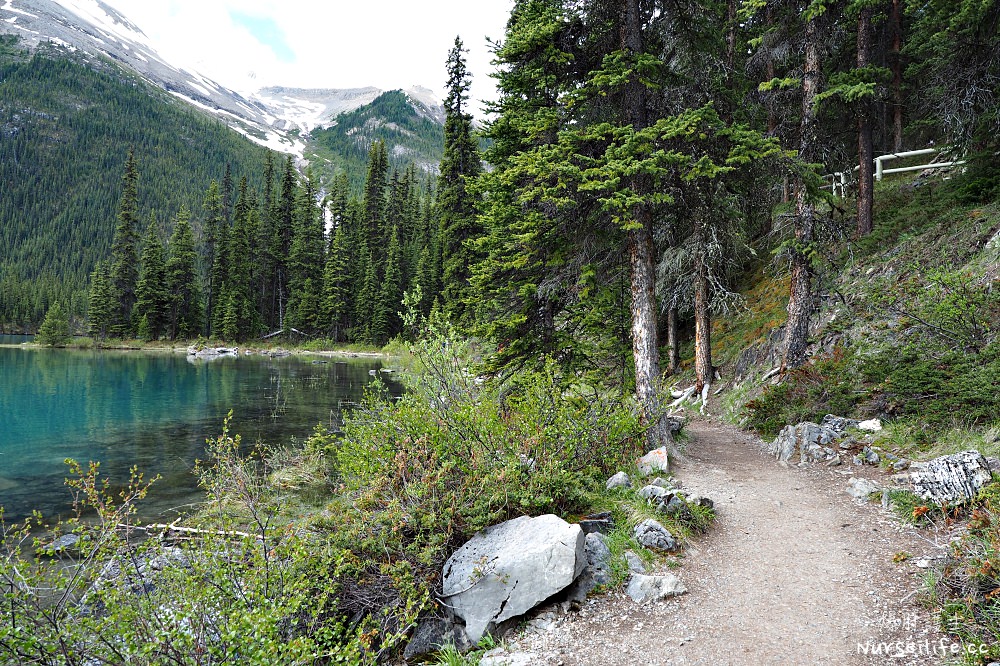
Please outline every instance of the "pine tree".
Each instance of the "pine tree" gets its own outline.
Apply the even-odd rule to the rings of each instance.
[[[103,342],[109,333],[115,317],[117,304],[108,262],[103,261],[97,263],[90,278],[89,305],[88,309],[89,331],[99,342]]]
[[[111,252],[110,276],[115,302],[112,320],[108,332],[113,335],[124,338],[130,336],[133,331],[132,312],[136,297],[136,285],[138,278],[138,175],[135,158],[134,150],[130,149],[126,161],[125,170],[122,180],[122,194],[120,199],[118,217]]]
[[[445,138],[444,153],[441,163],[436,205],[440,232],[442,260],[442,293],[446,311],[457,320],[466,319],[466,301],[468,297],[471,268],[475,260],[470,243],[483,234],[477,220],[477,202],[471,188],[482,169],[478,146],[472,132],[472,116],[465,110],[471,81],[466,65],[462,40],[457,37],[447,59],[448,93],[444,103],[446,116],[444,134]]]
[[[189,221],[190,215],[186,208],[182,208],[176,216],[174,230],[169,242],[168,255],[165,268],[166,272],[166,283],[170,305],[168,323],[168,334],[171,339],[189,339],[197,336],[200,332],[203,313],[200,290],[198,284],[196,264],[197,258],[193,236]]]
[[[142,329],[139,333],[140,338],[148,341],[158,339],[164,332],[170,314],[170,300],[167,288],[166,271],[163,248],[160,240],[158,226],[154,216],[150,222],[144,239],[139,276],[136,292],[137,298],[135,309],[136,316]]]

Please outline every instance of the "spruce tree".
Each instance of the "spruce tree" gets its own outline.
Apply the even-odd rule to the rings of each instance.
[[[48,346],[65,346],[72,340],[69,319],[61,304],[57,300],[49,308],[36,336],[36,341],[40,344]]]
[[[379,345],[383,345],[392,337],[400,331],[399,318],[398,313],[401,308],[402,290],[402,273],[400,265],[401,253],[398,227],[393,227],[387,252],[382,282],[379,288],[369,333],[370,341]]]
[[[369,248],[382,247],[385,231],[386,183],[388,167],[388,155],[384,140],[374,141],[369,150],[368,166],[363,197],[363,227],[365,234],[365,240]]]
[[[132,311],[135,303],[139,261],[138,260],[138,175],[135,158],[134,150],[130,148],[126,161],[125,169],[122,179],[122,192],[111,252],[110,277],[115,303],[112,319],[108,332],[112,335],[124,338],[130,336],[133,332]]]
[[[322,211],[318,206],[318,185],[311,171],[307,175],[304,186],[300,188],[296,204],[295,227],[290,251],[289,264],[292,278],[291,283],[291,294],[290,325],[310,333],[317,329],[320,316],[319,307],[321,301],[322,281],[324,265],[323,260],[325,240],[324,236]]]
[[[200,332],[203,313],[200,290],[198,284],[196,264],[197,258],[190,222],[190,214],[186,208],[182,208],[176,216],[174,230],[169,241],[168,258],[166,262],[166,282],[170,305],[168,321],[168,332],[171,339],[188,339],[197,336]]]
[[[377,268],[371,253],[364,245],[357,264],[364,269],[358,285],[358,292],[355,299],[354,312],[354,324],[352,328],[352,337],[357,341],[365,343],[373,343],[372,326],[373,320],[376,313],[379,288],[377,282]]]
[[[204,234],[204,258],[207,276],[205,283],[206,322],[208,329],[206,333],[211,334],[211,327],[214,320],[214,312],[224,272],[224,268],[218,258],[220,251],[225,252],[224,243],[219,243],[225,236],[225,220],[222,196],[217,182],[213,180],[210,184],[205,196],[203,206],[206,216]]]
[[[140,327],[139,336],[145,340],[157,340],[163,333],[169,318],[170,302],[166,277],[166,268],[163,249],[156,220],[152,217],[144,239],[140,270],[136,293],[137,297],[135,312]]]
[[[347,315],[351,309],[350,295],[351,293],[350,276],[346,243],[346,233],[343,225],[338,225],[331,241],[324,268],[323,283],[323,299],[321,305],[321,331],[327,335],[335,342],[339,342],[346,326]]]
[[[475,257],[470,243],[482,235],[482,229],[477,220],[477,203],[472,187],[482,170],[481,159],[472,127],[472,115],[468,113],[466,104],[471,81],[467,68],[461,39],[457,37],[447,59],[448,91],[445,101],[444,155],[441,162],[436,204],[440,233],[442,260],[442,294],[446,312],[459,321],[466,320],[466,301],[469,296],[469,282]]]
[[[117,309],[117,302],[111,278],[110,267],[107,261],[97,262],[90,278],[89,304],[88,309],[89,331],[99,342],[103,342],[110,332]]]

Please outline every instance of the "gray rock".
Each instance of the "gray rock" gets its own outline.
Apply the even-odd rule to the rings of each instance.
[[[782,429],[774,441],[767,446],[766,450],[779,460],[784,462],[791,461],[798,452],[799,462],[808,463],[824,461],[834,456],[835,452],[828,445],[836,439],[838,435],[837,431],[811,422],[803,422],[793,426],[789,425]]]
[[[892,469],[897,472],[905,470],[910,466],[910,461],[903,459],[899,459],[892,464]]]
[[[669,479],[665,479],[662,477],[658,476],[651,480],[648,485],[656,486],[662,488],[669,490],[675,490],[680,487],[680,483]]]
[[[922,498],[942,505],[950,503],[963,502],[972,499],[984,485],[990,482],[992,475],[987,459],[976,450],[968,450],[959,453],[940,457],[924,463],[913,463],[910,467],[910,477],[915,493]]]
[[[652,576],[633,573],[626,589],[626,594],[638,603],[645,603],[661,600],[686,593],[686,588],[679,578],[672,574]]]
[[[714,509],[714,502],[710,498],[699,495],[693,495],[687,498],[687,502],[689,505],[693,505],[709,509]]]
[[[645,574],[647,571],[645,564],[641,557],[632,550],[628,550],[623,554],[627,565],[630,572],[634,573]]]
[[[857,499],[863,500],[867,501],[868,497],[873,493],[877,492],[881,489],[879,485],[870,480],[860,477],[854,477],[849,480],[846,492]]]
[[[669,502],[674,495],[672,491],[662,487],[654,485],[646,485],[638,491],[639,496],[648,501],[648,503],[656,505],[663,503]]]
[[[617,488],[631,488],[632,484],[627,474],[623,471],[619,471],[607,480],[606,487],[609,490]]]
[[[404,659],[408,660],[433,654],[439,651],[447,645],[452,645],[460,651],[464,652],[473,647],[466,634],[464,628],[450,620],[439,618],[424,618],[419,621],[415,630],[403,653]]]
[[[826,414],[819,425],[830,429],[839,434],[843,433],[849,429],[858,427],[859,421],[854,419],[836,416],[832,414]]]
[[[865,446],[862,450],[860,456],[862,464],[878,465],[881,459],[878,453],[868,446]]]
[[[602,512],[595,514],[589,515],[579,521],[580,526],[585,535],[595,533],[607,534],[615,527],[611,512]]]
[[[670,468],[669,465],[669,455],[666,447],[664,446],[649,452],[637,460],[637,465],[640,472],[645,476],[649,475],[656,472],[668,472]]]
[[[606,585],[611,581],[610,566],[611,552],[606,542],[606,537],[599,533],[586,534],[584,548],[587,565],[586,571],[590,572],[596,585]]]
[[[678,496],[672,496],[668,502],[660,504],[658,508],[659,511],[670,516],[683,523],[692,519],[692,513],[686,502]]]
[[[224,357],[233,357],[238,356],[238,348],[234,347],[210,347],[199,349],[196,347],[188,347],[188,355],[194,358],[204,360],[213,360]]]
[[[642,545],[648,548],[667,551],[677,548],[677,542],[671,533],[658,522],[651,519],[646,519],[634,528],[633,535],[636,540]]]
[[[568,599],[575,601],[582,601],[590,591],[599,585],[608,585],[611,581],[611,573],[610,568],[611,552],[607,545],[605,536],[600,533],[586,534],[584,548],[586,563],[586,567],[569,589],[567,595]]]
[[[42,554],[63,555],[73,553],[78,551],[80,537],[76,534],[69,533],[58,537],[48,546],[41,549]]]
[[[993,473],[1000,473],[1000,458],[994,457],[988,457],[987,462],[989,467]]]
[[[443,595],[456,616],[464,620],[469,639],[474,643],[501,622],[521,615],[569,586],[586,566],[585,537],[579,525],[571,525],[556,516],[550,514],[534,518],[520,517],[488,528],[476,534],[447,560],[443,569]]]

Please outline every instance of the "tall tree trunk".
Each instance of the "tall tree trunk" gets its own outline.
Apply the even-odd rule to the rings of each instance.
[[[903,148],[903,105],[902,82],[902,27],[901,0],[892,0],[892,7],[890,17],[890,28],[892,35],[891,65],[892,73],[893,114],[893,152],[900,152]]]
[[[678,371],[680,363],[678,327],[678,311],[677,307],[673,306],[667,310],[667,318],[666,327],[668,354],[667,374],[673,375]]]
[[[727,22],[726,45],[726,84],[729,89],[733,89],[733,80],[735,65],[736,39],[736,32],[738,25],[736,17],[736,8],[737,0],[728,0],[727,5]]]
[[[857,232],[859,237],[869,234],[873,227],[873,145],[871,119],[872,104],[866,100],[862,100],[858,118],[859,178],[857,201]],[[867,67],[870,63],[872,44],[871,20],[873,11],[871,7],[866,7],[860,10],[858,23],[857,46],[857,68]]]
[[[705,386],[711,384],[713,373],[711,354],[711,320],[709,303],[708,268],[705,259],[705,235],[704,222],[699,214],[695,219],[694,234],[696,246],[694,253],[694,306],[695,328],[695,357],[696,391],[700,394]]]
[[[648,177],[642,174],[630,176],[629,186],[641,201],[633,206],[632,215],[637,227],[626,232],[626,243],[629,259],[631,299],[631,332],[635,370],[636,394],[647,430],[647,443],[654,449],[672,442],[669,426],[661,408],[657,387],[660,376],[656,317],[653,227],[651,210],[644,200],[652,190]],[[635,57],[643,51],[642,28],[638,0],[624,0],[621,30],[621,49]],[[636,131],[646,126],[646,87],[634,74],[625,87],[624,116]]]
[[[798,367],[805,363],[810,319],[812,312],[811,285],[812,269],[809,249],[814,239],[815,207],[808,195],[805,185],[799,181],[796,192],[795,243],[791,253],[792,272],[788,316],[785,332],[785,346],[782,363],[782,371]],[[806,34],[799,158],[804,162],[811,163],[815,161],[817,120],[814,102],[820,83],[819,33],[815,17],[806,23]]]

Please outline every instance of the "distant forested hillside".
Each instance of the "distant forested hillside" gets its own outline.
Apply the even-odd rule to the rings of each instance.
[[[0,330],[39,322],[50,303],[57,299],[69,304],[75,315],[85,311],[87,280],[97,260],[109,255],[121,188],[121,179],[128,149],[133,147],[141,176],[138,187],[139,209],[146,215],[154,214],[169,234],[168,223],[183,204],[192,208],[195,232],[201,228],[199,205],[211,180],[222,181],[228,164],[235,179],[245,174],[253,185],[260,182],[267,152],[223,125],[113,65],[53,46],[30,54],[20,48],[15,37],[0,37]]]
[[[339,173],[346,173],[353,189],[357,192],[364,181],[369,155],[369,149],[373,142],[380,140],[385,142],[388,151],[390,167],[403,171],[411,162],[424,172],[436,170],[443,154],[444,136],[443,126],[418,112],[402,91],[396,90],[383,93],[370,104],[340,115],[330,127],[313,130],[308,148],[312,153],[310,161],[323,181]]]

